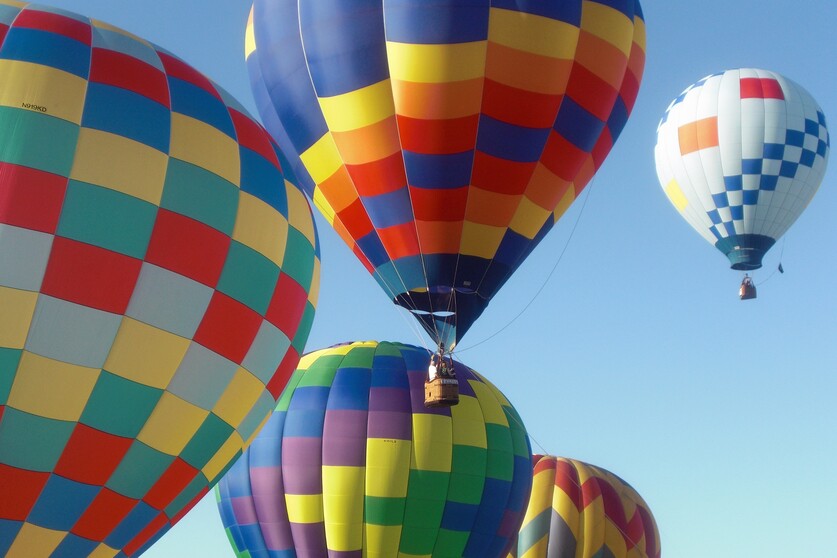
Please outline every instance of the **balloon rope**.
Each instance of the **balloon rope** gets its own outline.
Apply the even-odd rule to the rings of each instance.
[[[521,309],[519,313],[510,320],[501,328],[494,333],[476,343],[465,348],[455,350],[457,354],[470,350],[490,340],[501,333],[523,315],[534,302],[544,289],[557,269],[566,252],[579,224],[582,215],[589,199],[595,180],[595,176],[586,189],[587,190],[578,215],[575,221],[568,237],[561,251],[557,260],[539,288],[528,303]]]
[[[764,284],[772,278],[776,273],[781,265],[782,260],[785,246],[785,242],[786,238],[783,237],[778,266],[773,270],[769,276],[762,281],[756,284],[756,287],[760,286]]]

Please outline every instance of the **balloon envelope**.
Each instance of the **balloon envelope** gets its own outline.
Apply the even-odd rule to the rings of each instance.
[[[744,68],[707,76],[688,88],[670,104],[658,128],[655,155],[658,178],[670,201],[693,228],[727,257],[733,270],[753,270],[761,267],[763,256],[797,219],[816,193],[825,172],[830,142],[824,114],[810,94],[791,80],[768,70]]]
[[[586,185],[605,158],[625,124],[636,97],[644,65],[645,27],[637,0],[496,1],[356,0],[256,0],[247,41],[248,66],[256,99],[266,126],[296,165],[300,182],[331,224],[394,302],[413,312],[432,338],[452,348],[484,310],[486,305]]]
[[[567,458],[535,455],[532,492],[524,521],[517,540],[507,558],[544,558],[561,557],[584,558],[657,558],[661,557],[659,533],[653,517],[645,502],[633,488],[615,475],[598,467]]]
[[[305,355],[266,426],[218,485],[219,509],[233,547],[239,556],[377,557],[410,556],[504,557],[521,520],[531,482],[531,464],[527,434],[516,412],[499,391],[476,372],[458,362],[454,364],[460,387],[460,403],[452,408],[430,409],[424,407],[424,385],[430,353],[417,347],[395,343],[360,342],[334,347]]]
[[[178,58],[122,30],[63,10],[0,0],[0,494],[0,555],[25,556],[137,555],[154,541],[207,491],[267,417],[303,351],[313,317],[319,273],[318,248],[311,212],[303,193],[284,179],[276,148],[267,133],[225,92]]]

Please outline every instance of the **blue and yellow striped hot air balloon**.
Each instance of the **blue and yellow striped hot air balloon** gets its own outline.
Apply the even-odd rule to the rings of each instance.
[[[655,521],[646,503],[632,487],[612,473],[601,468],[578,461],[560,457],[535,455],[534,460],[532,492],[520,532],[507,558],[661,558],[660,538]]]
[[[478,0],[388,0],[255,0],[247,42],[248,65],[254,91],[265,125],[291,160],[301,184],[331,224],[395,303],[412,311],[435,341],[451,349],[480,315],[487,304],[592,178],[622,131],[636,99],[645,61],[645,25],[637,0]]]
[[[460,403],[453,408],[429,409],[424,406],[424,385],[429,355],[425,349],[397,343],[357,342],[317,351],[304,356],[266,426],[218,485],[219,510],[237,556],[259,556],[372,558],[405,557],[450,557],[499,558],[505,556],[522,519],[532,478],[528,438],[516,411],[495,387],[468,367],[455,363],[460,385]]]
[[[316,303],[319,268],[317,240],[311,212],[303,192],[284,179],[279,153],[269,136],[228,94],[175,56],[125,31],[63,10],[0,0],[0,556],[123,556],[141,553],[187,511],[217,480],[271,412],[305,345]]]

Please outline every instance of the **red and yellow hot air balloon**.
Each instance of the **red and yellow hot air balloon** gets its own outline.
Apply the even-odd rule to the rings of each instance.
[[[291,160],[300,182],[324,215],[395,303],[413,312],[435,342],[451,349],[486,308],[487,304],[587,184],[603,162],[626,123],[638,91],[645,60],[645,25],[638,0],[495,1],[357,0],[256,0],[248,36],[248,63],[254,91],[266,126]]]

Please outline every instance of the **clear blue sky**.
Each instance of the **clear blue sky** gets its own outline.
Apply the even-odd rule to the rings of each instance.
[[[644,0],[649,42],[647,66],[635,111],[616,147],[595,179],[583,213],[580,200],[510,280],[460,345],[463,350],[502,328],[530,302],[567,246],[554,275],[523,316],[488,342],[461,353],[458,358],[492,380],[518,408],[533,439],[550,453],[581,459],[609,469],[631,483],[647,500],[661,531],[663,555],[672,558],[761,558],[834,555],[833,534],[837,520],[837,433],[837,224],[837,168],[829,169],[818,195],[787,235],[782,262],[786,272],[759,286],[759,299],[742,303],[736,296],[740,274],[729,270],[726,259],[685,224],[657,185],[653,154],[656,125],[671,99],[704,75],[734,67],[760,67],[777,71],[802,84],[820,102],[834,134],[837,129],[837,5],[833,0]],[[121,26],[172,51],[225,87],[255,114],[243,58],[243,35],[250,0],[54,0],[50,3]],[[356,339],[394,340],[421,344],[413,329],[321,219],[322,294],[308,350]],[[145,555],[151,558],[232,556],[211,498],[205,500]],[[781,240],[755,275],[757,284],[767,279],[780,260]],[[574,220],[579,223],[568,245]]]

